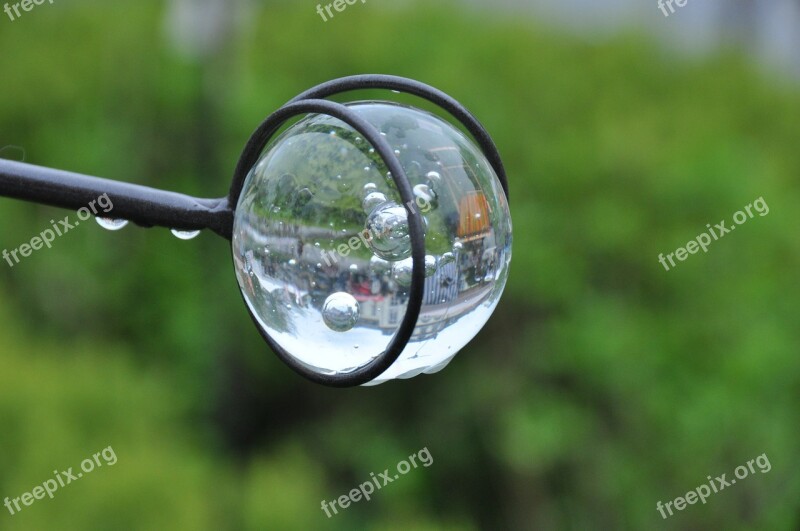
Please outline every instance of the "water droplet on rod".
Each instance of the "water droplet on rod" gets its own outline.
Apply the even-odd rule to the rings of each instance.
[[[128,225],[128,220],[122,219],[106,218],[100,217],[96,217],[96,222],[103,228],[112,231],[116,231],[121,229]]]
[[[175,229],[171,229],[171,233],[177,238],[181,240],[189,240],[193,239],[199,235],[201,231],[200,230],[190,231],[186,231]]]

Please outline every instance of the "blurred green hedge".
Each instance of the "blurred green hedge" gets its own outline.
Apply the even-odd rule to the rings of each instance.
[[[225,241],[210,235],[180,243],[165,231],[129,227],[117,234],[83,226],[13,268],[0,266],[0,496],[17,496],[102,448],[113,445],[119,460],[12,517],[0,511],[0,529],[653,529],[795,529],[798,525],[800,480],[796,478],[800,383],[797,206],[800,196],[800,97],[795,87],[766,80],[732,54],[679,65],[638,35],[595,44],[563,37],[523,19],[492,17],[454,5],[411,4],[389,9],[374,1],[323,24],[310,5],[264,4],[204,66],[182,59],[166,46],[161,2],[101,6],[75,0],[36,10],[17,21],[0,20],[0,145],[24,146],[28,161],[201,195],[224,195],[242,143],[263,117],[301,90],[330,78],[362,72],[394,73],[421,79],[460,98],[494,134],[509,170],[515,238],[511,277],[504,300],[486,329],[443,373],[368,389],[330,390],[305,382],[281,364],[263,344],[241,305]],[[435,462],[329,520],[319,507],[426,445]],[[667,273],[656,260],[761,196],[771,209]],[[654,508],[765,452],[772,467],[664,521]],[[15,248],[67,213],[4,199],[0,213],[0,247]]]

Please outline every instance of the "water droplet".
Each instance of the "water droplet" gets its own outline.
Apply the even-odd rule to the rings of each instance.
[[[411,241],[406,209],[394,202],[388,202],[375,208],[368,216],[365,229],[369,231],[372,236],[368,244],[373,253],[383,259],[391,261],[401,260],[410,256],[411,252]]]
[[[200,234],[201,230],[190,231],[186,231],[174,229],[170,229],[172,234],[179,239],[184,240],[190,240],[196,237]]]
[[[302,207],[307,205],[313,198],[313,194],[312,190],[306,187],[298,191],[295,196],[295,204]]]
[[[379,206],[387,203],[387,197],[383,194],[379,192],[372,192],[367,194],[362,203],[362,207],[367,214],[371,213],[373,210]]]
[[[429,277],[433,276],[436,272],[437,268],[437,261],[435,257],[431,255],[425,255],[425,277]]]
[[[358,272],[359,268],[357,264],[351,264],[349,267],[349,271],[354,272]]]
[[[412,282],[413,263],[411,258],[408,258],[394,263],[392,267],[392,276],[397,283],[402,286],[409,286]]]
[[[458,252],[462,250],[463,249],[463,245],[461,242],[457,241],[453,244],[453,250],[456,252]]]
[[[112,231],[116,231],[121,229],[128,225],[128,220],[122,219],[106,218],[100,217],[96,217],[96,222],[103,228]]]
[[[430,205],[431,208],[436,208],[438,205],[438,199],[435,193],[428,185],[424,184],[419,184],[414,186],[413,191],[414,194],[417,199],[424,204]]]
[[[343,292],[338,292],[331,295],[325,300],[322,310],[322,316],[325,323],[331,330],[339,332],[345,332],[353,328],[359,319],[359,305],[356,299],[350,294]]]
[[[295,266],[297,263],[296,259],[291,259],[288,261],[288,265],[293,266]]]
[[[435,171],[431,171],[426,174],[426,178],[428,182],[428,186],[432,189],[438,189],[441,184],[442,179],[440,173]]]
[[[395,149],[394,152],[395,155],[399,157],[401,153],[400,150]]]
[[[362,142],[362,138],[357,136],[358,137],[354,137],[356,138],[354,139],[356,143],[360,143]]]
[[[439,267],[441,267],[455,262],[455,256],[452,252],[446,252],[442,254],[442,255],[439,259]]]
[[[391,263],[377,256],[373,255],[370,259],[370,267],[374,272],[381,273],[388,271],[391,267]]]
[[[370,183],[366,183],[363,187],[363,191],[365,195],[377,191],[377,186],[375,183],[369,182]]]

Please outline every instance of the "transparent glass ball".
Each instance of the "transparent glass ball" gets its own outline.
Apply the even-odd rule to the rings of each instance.
[[[411,283],[411,239],[405,207],[390,173],[375,149],[355,130],[336,118],[314,113],[299,120],[270,142],[247,177],[236,210],[232,243],[237,277],[247,305],[264,331],[301,364],[323,375],[344,374],[362,367],[384,352],[406,313]],[[366,386],[441,370],[481,329],[496,307],[505,285],[511,256],[512,229],[507,201],[497,176],[479,148],[456,127],[434,115],[419,109],[390,102],[355,102],[347,105],[384,135],[401,162],[415,195],[409,206],[423,215],[425,230],[425,267],[424,300],[413,336],[395,363]]]

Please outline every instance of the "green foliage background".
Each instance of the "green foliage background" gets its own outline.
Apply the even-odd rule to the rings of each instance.
[[[515,234],[513,267],[505,297],[485,330],[442,373],[367,389],[333,390],[307,383],[284,366],[265,347],[241,303],[226,242],[210,234],[181,243],[164,230],[129,227],[116,234],[83,225],[13,268],[0,266],[0,496],[17,496],[111,444],[119,460],[14,516],[0,510],[0,530],[297,529],[796,529],[800,520],[800,407],[800,307],[798,211],[800,200],[800,95],[796,87],[767,79],[733,53],[677,64],[642,36],[632,35],[597,44],[565,37],[524,19],[473,13],[455,5],[360,3],[324,24],[311,3],[259,4],[245,27],[202,65],[181,58],[166,44],[162,2],[107,4],[59,0],[13,22],[0,18],[0,145],[23,145],[27,161],[205,196],[224,195],[241,146],[261,119],[295,94],[325,79],[370,71],[418,78],[461,98],[495,136],[509,171]],[[333,499],[425,446],[435,461],[329,520],[320,509],[321,499]],[[667,273],[656,260],[761,196],[771,209]],[[655,507],[765,452],[773,466],[664,521]],[[13,249],[69,212],[3,199],[0,205],[0,247]]]

